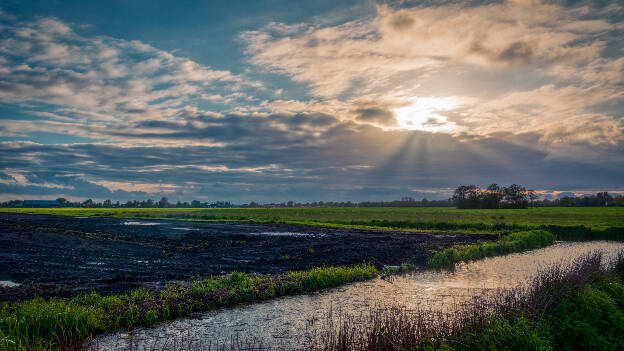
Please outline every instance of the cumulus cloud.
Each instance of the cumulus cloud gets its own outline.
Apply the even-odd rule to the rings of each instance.
[[[248,95],[240,91],[246,87],[259,88],[261,84],[225,70],[216,70],[141,42],[104,37],[84,37],[74,31],[70,26],[53,18],[44,18],[30,22],[6,21],[0,24],[0,54],[3,59],[0,63],[0,100],[8,103],[41,102],[64,107],[56,111],[58,115],[79,120],[111,120],[125,121],[146,118],[167,118],[172,115],[172,110],[190,102],[201,101],[205,95],[228,92],[238,94],[237,98],[246,99]]]
[[[396,125],[396,118],[392,110],[387,109],[382,107],[374,106],[362,106],[355,109],[354,114],[356,115],[356,119],[361,121],[381,124],[382,125]]]
[[[245,32],[241,37],[247,43],[250,62],[269,71],[288,76],[294,80],[307,84],[316,96],[326,99],[338,99],[347,104],[355,104],[364,95],[386,104],[401,107],[414,98],[441,99],[454,95],[472,100],[470,104],[447,109],[444,113],[414,116],[431,124],[450,122],[440,131],[463,132],[467,130],[482,135],[504,131],[542,134],[545,142],[588,140],[597,143],[622,142],[624,138],[623,127],[616,117],[601,113],[589,112],[594,106],[623,99],[624,63],[620,51],[615,58],[602,55],[607,47],[616,47],[624,25],[619,21],[609,19],[605,11],[622,11],[621,7],[613,3],[608,9],[585,5],[568,7],[558,3],[534,1],[505,1],[494,3],[445,3],[404,8],[378,6],[376,15],[370,19],[360,19],[338,25],[316,24],[300,25],[285,34],[268,29]],[[356,119],[379,123],[381,114],[355,114]],[[355,105],[351,110],[367,112],[367,108]],[[418,123],[425,131],[428,124]],[[317,108],[316,104],[310,104],[309,109]]]

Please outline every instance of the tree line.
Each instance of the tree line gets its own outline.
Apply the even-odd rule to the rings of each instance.
[[[492,184],[484,189],[478,187],[474,185],[462,185],[456,188],[451,199],[455,207],[462,209],[487,209],[510,208],[547,207],[568,207],[611,206],[624,206],[624,196],[613,197],[607,192],[600,192],[593,196],[572,197],[568,196],[552,200],[547,199],[539,200],[536,192],[517,184],[513,184],[508,186],[501,186],[497,184]]]
[[[130,200],[125,202],[106,200],[99,202],[89,199],[82,201],[71,201],[61,197],[56,199],[60,207],[77,208],[227,208],[238,207],[227,201],[203,202],[198,200],[194,200],[190,202],[182,202],[170,203],[167,197],[163,197],[158,201],[150,199],[140,201],[136,200]],[[21,200],[12,200],[0,203],[0,207],[18,207],[25,201]]]
[[[540,201],[538,205],[542,207],[585,207],[608,206],[624,206],[624,196],[613,196],[607,192],[598,192],[596,195],[579,197],[567,196],[551,200],[547,199]]]
[[[158,201],[150,199],[140,201],[136,200],[130,200],[125,202],[106,200],[99,202],[89,199],[82,201],[71,201],[64,198],[56,199],[60,207],[89,208],[310,208],[389,207],[456,207],[462,209],[481,209],[543,207],[573,207],[596,206],[624,206],[624,196],[613,196],[607,192],[600,192],[593,196],[572,197],[568,196],[557,199],[550,199],[537,200],[537,194],[532,190],[528,190],[522,186],[515,184],[506,187],[493,184],[484,189],[482,189],[474,185],[462,185],[456,188],[451,198],[444,200],[429,200],[425,198],[421,200],[416,200],[410,197],[405,197],[400,200],[389,201],[341,202],[297,202],[291,201],[275,203],[263,203],[251,202],[239,205],[235,205],[228,201],[215,201],[211,202],[195,200],[188,202],[169,202],[167,198],[163,197]],[[24,200],[11,200],[0,203],[0,207],[20,207]]]
[[[319,207],[328,208],[370,207],[450,207],[454,206],[452,201],[448,200],[429,200],[425,198],[421,200],[417,200],[410,198],[404,198],[400,200],[371,202],[353,202],[349,201],[345,202],[326,202],[322,201],[316,202],[307,202],[303,203],[291,201],[278,203],[268,203],[262,204],[255,202],[251,202],[248,204],[243,204],[238,207],[243,208],[287,208],[291,207],[298,208],[315,208]]]
[[[106,200],[99,202],[89,199],[82,201],[70,201],[64,198],[57,198],[60,207],[85,208],[320,208],[375,207],[450,207],[454,206],[452,201],[448,199],[444,200],[429,200],[425,198],[421,200],[416,200],[410,197],[406,197],[400,200],[371,202],[353,202],[349,201],[343,202],[325,201],[311,202],[299,202],[291,201],[275,203],[259,203],[253,201],[245,204],[235,205],[228,201],[202,202],[198,200],[194,200],[190,202],[179,202],[173,203],[168,201],[167,197],[163,197],[157,201],[150,199],[141,201],[131,200],[124,202]],[[21,200],[13,200],[0,203],[0,207],[18,207],[24,202]]]
[[[513,184],[505,187],[497,184],[492,184],[484,189],[478,187],[474,185],[462,185],[456,188],[451,199],[457,208],[464,209],[487,209],[510,208],[528,208],[529,204],[537,199],[536,193],[532,190],[528,190],[524,187],[517,184]]]

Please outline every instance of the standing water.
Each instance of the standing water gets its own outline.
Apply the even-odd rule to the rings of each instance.
[[[226,345],[234,340],[258,340],[263,346],[276,349],[293,350],[327,326],[328,316],[359,317],[369,314],[372,309],[400,306],[410,309],[417,308],[434,311],[442,311],[447,307],[471,300],[499,288],[512,288],[530,282],[539,271],[557,265],[568,264],[580,257],[596,251],[602,252],[604,261],[612,259],[624,249],[624,243],[604,241],[587,242],[566,242],[533,251],[486,259],[457,266],[454,272],[444,271],[422,271],[394,277],[389,280],[379,278],[364,282],[355,283],[316,294],[281,298],[257,304],[207,313],[198,318],[178,320],[152,328],[141,328],[128,333],[119,333],[101,337],[92,344],[95,349],[106,350],[122,350],[179,349],[181,345]]]

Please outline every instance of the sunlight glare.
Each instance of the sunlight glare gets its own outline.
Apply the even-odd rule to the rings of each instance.
[[[444,98],[417,98],[411,99],[412,103],[407,106],[393,109],[400,129],[429,131],[434,132],[452,132],[454,123],[447,121],[446,117],[439,114],[436,112],[451,110],[456,106],[456,102],[454,98],[450,97]]]

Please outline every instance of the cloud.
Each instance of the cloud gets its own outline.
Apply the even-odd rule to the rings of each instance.
[[[624,136],[619,105],[623,99],[624,59],[614,47],[622,25],[606,16],[603,9],[586,6],[567,7],[557,3],[507,2],[469,6],[463,3],[438,3],[406,8],[379,6],[371,17],[342,22],[274,23],[242,34],[251,66],[240,70],[283,75],[310,90],[294,94],[287,86],[272,93],[263,92],[263,84],[244,76],[206,66],[139,41],[81,35],[77,29],[51,17],[25,22],[9,18],[0,24],[0,100],[21,113],[5,112],[0,119],[0,134],[8,141],[0,144],[0,194],[11,194],[124,199],[167,196],[172,200],[225,199],[237,202],[299,200],[392,200],[406,195],[445,198],[457,184],[520,183],[532,188],[583,191],[624,188]],[[36,144],[38,132],[85,139],[85,143]]]
[[[600,104],[624,96],[622,92],[611,88],[606,89],[599,86],[581,87],[572,86],[560,87],[550,84],[529,91],[513,92],[489,101],[485,101],[461,110],[461,114],[448,118],[456,123],[469,126],[470,130],[478,134],[517,130],[542,134],[542,141],[549,144],[563,144],[568,145],[575,142],[588,142],[598,144],[607,144],[620,143],[624,138],[624,130],[618,120],[606,114],[588,112],[587,107]]]
[[[272,35],[270,30],[246,32],[241,36],[249,44],[248,51],[253,63],[290,76],[295,80],[309,83],[315,94],[327,97],[342,93],[361,79],[359,90],[380,90],[397,83],[397,75],[424,75],[431,70],[442,69],[450,64],[467,63],[489,66],[493,64],[518,65],[546,58],[551,51],[571,45],[600,33],[620,28],[601,19],[583,20],[576,9],[569,10],[560,6],[539,3],[524,5],[512,2],[471,7],[458,4],[398,9],[382,6],[378,7],[376,17],[371,20],[358,20],[339,25],[322,27],[300,26],[301,31],[284,35]]]
[[[29,22],[11,21],[0,23],[0,54],[3,59],[0,63],[0,100],[9,103],[39,102],[64,107],[57,114],[80,120],[88,114],[88,120],[113,119],[122,122],[145,118],[168,118],[174,108],[190,103],[201,101],[205,95],[229,92],[239,94],[230,101],[249,98],[242,90],[259,88],[262,84],[224,70],[216,70],[138,41],[131,41],[102,36],[96,37],[85,37],[73,31],[71,27],[53,18],[43,18]]]
[[[504,63],[512,65],[519,64],[527,64],[532,63],[535,59],[534,46],[524,41],[516,41],[500,51],[494,51],[483,47],[481,43],[474,43],[470,50],[473,53],[482,56],[491,62]]]
[[[11,169],[12,174],[20,174],[23,180],[20,184],[3,181],[4,193],[16,194],[27,188],[23,184],[39,184],[35,187],[56,194],[61,192],[69,196],[88,196],[121,199],[167,196],[171,199],[191,199],[197,197],[237,201],[316,200],[366,200],[399,198],[415,189],[431,189],[428,198],[444,197],[448,190],[462,183],[521,183],[535,189],[573,188],[608,189],[621,188],[624,177],[621,144],[600,152],[603,159],[552,159],[538,147],[539,135],[514,136],[508,133],[486,138],[466,137],[458,138],[446,134],[412,131],[390,131],[364,125],[333,122],[322,131],[307,131],[305,125],[287,129],[242,124],[250,116],[225,116],[235,120],[240,118],[242,125],[231,131],[232,135],[219,136],[227,142],[217,146],[123,146],[104,144],[45,145],[23,142],[4,142],[0,148],[0,169]],[[215,135],[228,132],[225,127],[214,131]],[[594,147],[584,143],[583,149],[590,150]],[[189,131],[182,129],[179,134],[189,135]],[[5,172],[6,180],[13,176]],[[291,130],[303,130],[303,134]],[[198,131],[197,135],[208,131]]]
[[[361,121],[374,123],[378,123],[382,125],[396,125],[396,119],[393,112],[390,110],[378,107],[358,107],[354,112],[357,119]]]
[[[414,99],[444,99],[452,95],[469,102],[430,116],[415,116],[422,130],[445,121],[452,123],[438,131],[465,132],[486,135],[500,131],[543,134],[543,142],[575,142],[581,140],[596,143],[610,143],[624,140],[623,126],[614,115],[591,112],[597,106],[621,100],[624,82],[624,59],[619,51],[615,56],[602,55],[608,47],[618,47],[618,35],[624,28],[621,21],[609,19],[605,11],[613,12],[622,11],[622,7],[612,3],[609,9],[589,6],[569,6],[548,2],[505,1],[485,4],[447,3],[400,8],[381,5],[370,19],[358,19],[342,24],[302,24],[285,33],[277,33],[268,28],[243,33],[241,37],[248,46],[247,52],[251,63],[268,71],[288,76],[295,81],[307,84],[313,94],[325,101],[337,99],[345,106],[335,111],[345,118],[344,108],[355,112],[354,118],[362,122],[379,123],[391,120],[392,109],[386,114],[368,113],[368,107],[361,105],[363,98],[401,109]],[[318,109],[318,104],[311,103],[306,106],[309,110]]]

